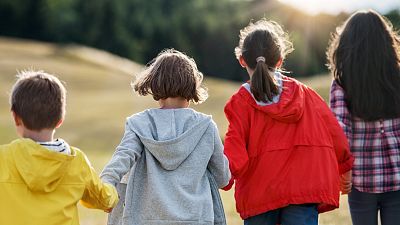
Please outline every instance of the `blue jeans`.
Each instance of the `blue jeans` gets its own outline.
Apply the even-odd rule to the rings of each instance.
[[[286,207],[274,210],[258,215],[249,218],[244,221],[244,225],[274,225],[278,224],[285,225],[318,225],[318,213],[316,204],[305,204],[301,205],[290,205]]]
[[[380,217],[382,225],[400,225],[400,191],[389,192],[383,193],[369,193],[361,192],[354,188],[349,194],[348,199],[352,221],[354,225],[378,225],[378,211],[380,211]]]

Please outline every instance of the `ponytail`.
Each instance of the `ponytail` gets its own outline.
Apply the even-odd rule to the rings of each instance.
[[[278,86],[275,81],[273,72],[271,70],[265,62],[265,58],[263,57],[258,57],[257,59],[257,63],[253,74],[251,78],[251,91],[254,97],[257,101],[268,102],[268,101],[272,101],[274,95],[277,95],[279,92]]]
[[[281,67],[279,62],[284,60],[287,54],[293,51],[293,46],[289,39],[288,35],[283,30],[279,24],[273,21],[268,21],[264,18],[254,23],[250,22],[250,24],[241,30],[239,37],[240,37],[239,44],[235,49],[235,53],[238,60],[244,59],[247,67],[254,71],[251,77],[250,90],[256,100],[262,102],[268,102],[273,100],[273,97],[279,94],[279,88],[274,76],[275,71],[277,66]]]

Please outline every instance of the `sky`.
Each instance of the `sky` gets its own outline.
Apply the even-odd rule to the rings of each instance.
[[[360,9],[373,9],[381,13],[386,13],[392,9],[396,8],[400,9],[400,0],[278,0],[284,3],[288,4],[307,12],[311,14],[317,14],[323,12],[325,13],[336,14],[342,11],[350,13]]]

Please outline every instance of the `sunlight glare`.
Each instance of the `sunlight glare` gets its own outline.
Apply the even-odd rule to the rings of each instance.
[[[279,0],[280,2],[291,5],[310,14],[317,14],[322,12],[327,13],[336,14],[342,11],[348,12],[352,12],[356,10],[363,9],[373,9],[379,11],[385,11],[396,8],[400,9],[400,0],[382,0],[378,1],[374,0]]]

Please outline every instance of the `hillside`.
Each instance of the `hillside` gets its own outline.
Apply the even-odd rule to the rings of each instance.
[[[65,82],[68,90],[67,109],[67,116],[64,124],[58,134],[64,137],[73,143],[79,143],[82,148],[96,150],[112,150],[119,140],[124,124],[125,117],[150,107],[158,107],[151,97],[140,97],[133,93],[130,87],[130,83],[134,75],[138,73],[142,67],[135,63],[104,52],[89,48],[76,46],[57,46],[52,44],[1,38],[0,43],[0,71],[1,75],[0,112],[0,130],[8,130],[13,129],[9,118],[8,93],[14,81],[16,72],[31,68],[43,70],[56,74]],[[230,93],[234,92],[239,85],[231,82],[212,79],[206,79],[205,83],[209,88],[210,99],[201,105],[194,107],[200,110],[213,115],[215,120],[220,124],[221,131],[226,130],[222,106],[228,98]],[[0,139],[6,141],[12,140],[15,136],[12,132],[1,132]],[[75,130],[79,126],[79,136]],[[212,107],[218,105],[222,107]]]
[[[110,158],[114,148],[120,140],[123,130],[125,118],[130,115],[150,107],[158,107],[151,97],[140,97],[133,93],[130,87],[130,83],[133,77],[142,67],[134,62],[97,50],[79,46],[61,46],[45,43],[13,39],[0,38],[0,143],[7,143],[17,137],[13,126],[9,110],[8,94],[15,79],[16,72],[22,70],[31,68],[44,70],[58,75],[66,84],[68,90],[67,113],[64,125],[57,131],[56,136],[62,137],[70,143],[79,147],[87,153],[94,166],[99,171]],[[231,94],[236,91],[240,84],[216,79],[208,78],[204,81],[209,90],[210,98],[204,103],[194,107],[200,111],[212,115],[219,127],[221,136],[225,133],[227,126],[223,113],[223,106]],[[350,224],[346,199],[342,199],[343,208],[321,216],[320,225],[343,225]],[[105,214],[99,211],[80,208],[82,225],[89,225],[105,224]],[[242,224],[235,210],[232,191],[223,193],[223,197],[229,225]],[[327,75],[303,80],[326,97],[328,93],[330,79]]]

